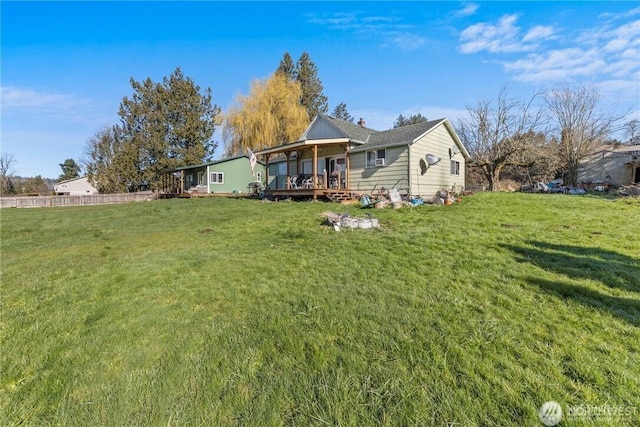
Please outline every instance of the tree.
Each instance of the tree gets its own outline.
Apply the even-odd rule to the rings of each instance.
[[[0,154],[0,195],[11,194],[15,191],[14,188],[13,183],[11,179],[15,173],[15,169],[14,169],[16,162],[15,158],[13,154],[5,153]]]
[[[294,66],[290,53],[285,52],[276,72],[285,76],[290,80],[298,82],[301,88],[301,94],[299,102],[306,110],[310,120],[320,113],[326,114],[328,110],[328,102],[327,98],[323,93],[323,86],[318,76],[318,72],[317,67],[307,52],[304,51]]]
[[[630,142],[635,137],[639,135],[640,135],[640,120],[636,119],[634,119],[624,123],[624,127],[627,135],[628,135]]]
[[[555,122],[555,129],[559,144],[558,154],[563,164],[564,170],[564,180],[567,185],[576,185],[580,163],[598,147],[607,138],[613,127],[613,125],[622,118],[605,112],[598,112],[600,97],[599,91],[594,87],[583,87],[576,89],[555,89],[545,96],[545,101]]]
[[[282,73],[290,79],[295,80],[296,73],[295,66],[293,62],[292,58],[288,52],[285,53],[276,71],[277,73]]]
[[[500,91],[496,104],[486,100],[479,101],[475,108],[467,107],[469,118],[459,120],[456,131],[472,157],[471,165],[480,168],[488,182],[490,191],[496,191],[502,169],[508,165],[525,164],[523,156],[527,148],[527,142],[536,131],[541,121],[542,115],[541,110],[533,111],[533,103],[537,95],[526,101],[508,98],[508,89],[504,88]]]
[[[118,134],[115,139],[122,140],[120,147],[129,147],[129,154],[137,154],[136,167],[139,173],[135,180],[139,183],[147,180],[153,188],[158,188],[161,174],[176,167],[199,163],[211,158],[217,145],[212,139],[215,128],[219,121],[220,107],[211,103],[211,90],[207,89],[200,93],[201,89],[189,78],[184,76],[179,67],[170,76],[164,78],[162,83],[155,83],[149,78],[140,83],[131,78],[131,85],[134,91],[132,98],[124,97],[118,113],[121,119],[120,125],[115,128]]]
[[[23,189],[25,193],[30,194],[46,195],[51,193],[51,189],[50,189],[40,174],[35,177],[26,179],[23,183]]]
[[[275,146],[294,140],[302,133],[308,124],[309,118],[305,110],[299,103],[301,92],[300,85],[296,82],[289,79],[281,73],[276,73],[264,81],[256,80],[252,82],[249,96],[238,96],[233,106],[229,110],[224,125],[225,153],[229,156],[244,152],[247,148],[258,149]]]
[[[135,183],[139,181],[140,171],[138,166],[139,158],[139,152],[133,144],[118,138],[121,133],[117,126],[103,128],[87,141],[85,148],[85,168],[89,179],[101,193],[121,193],[135,190]]]
[[[71,158],[65,160],[62,164],[59,164],[62,170],[62,174],[59,176],[58,181],[63,181],[80,177],[81,167]]]
[[[354,119],[354,117],[349,114],[346,103],[342,102],[341,103],[337,105],[334,109],[332,114],[331,114],[334,118],[339,119],[353,123]]]
[[[403,126],[409,125],[426,122],[429,120],[420,113],[416,113],[418,114],[413,114],[405,118],[401,113],[398,117],[394,123],[393,128],[397,128]]]
[[[318,76],[318,72],[317,67],[310,57],[308,53],[304,52],[296,63],[295,80],[300,84],[301,90],[300,104],[306,109],[309,119],[313,119],[318,113],[322,113],[326,114],[328,110],[328,102],[327,98],[323,93],[323,86]]]

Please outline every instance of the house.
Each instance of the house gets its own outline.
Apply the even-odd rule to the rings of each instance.
[[[578,182],[583,183],[604,183],[616,186],[628,185],[634,183],[640,183],[640,139],[635,139],[636,144],[625,144],[606,145],[601,147],[594,153],[586,158],[580,165],[578,172]]]
[[[252,171],[249,157],[246,155],[241,155],[233,157],[217,160],[198,165],[181,167],[176,169],[176,173],[179,177],[179,192],[218,193],[227,194],[252,192],[256,185],[261,185],[265,174],[265,165],[260,162],[256,162],[253,172]]]
[[[464,189],[465,177],[465,162],[471,159],[448,119],[444,118],[383,131],[367,128],[363,118],[356,124],[320,114],[311,123],[297,141],[259,151],[255,154],[263,157],[267,166],[267,185],[274,196],[325,196],[330,197],[343,194],[367,194],[383,189],[397,189],[400,193],[431,197],[437,190],[450,189],[458,193]]]
[[[67,195],[74,196],[91,195],[98,194],[98,189],[93,186],[89,181],[88,176],[62,181],[54,185],[54,192],[58,195]]]

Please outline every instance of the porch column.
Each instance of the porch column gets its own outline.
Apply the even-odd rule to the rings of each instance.
[[[318,148],[317,144],[313,144],[313,162],[312,167],[313,181],[313,187],[314,191],[317,187],[317,176],[318,172],[317,167],[317,154]]]
[[[269,159],[270,155],[268,154],[266,154],[264,155],[265,159],[265,163],[266,167],[265,174],[265,189],[269,187]]]
[[[350,157],[349,153],[350,151],[348,145],[347,148],[345,152],[345,173],[346,177],[345,184],[345,190],[349,190],[350,188]]]
[[[285,152],[286,158],[286,174],[287,176],[286,187],[288,190],[291,189],[289,177],[290,175],[289,165],[290,157],[290,152],[286,151],[288,152]]]

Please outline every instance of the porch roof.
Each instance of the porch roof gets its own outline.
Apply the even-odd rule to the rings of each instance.
[[[269,148],[255,152],[255,155],[268,155],[277,154],[300,150],[301,148],[324,145],[345,144],[363,144],[362,142],[353,140],[345,137],[345,138],[315,139],[306,139]]]

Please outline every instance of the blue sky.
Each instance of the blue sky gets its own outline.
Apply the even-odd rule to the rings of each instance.
[[[494,99],[505,84],[513,96],[527,97],[539,90],[577,85],[595,85],[603,95],[602,106],[640,120],[640,4],[636,2],[205,2],[1,2],[1,151],[15,155],[17,175],[55,177],[62,173],[59,164],[69,157],[80,162],[86,141],[100,129],[118,122],[117,110],[122,97],[132,95],[129,79],[160,81],[178,66],[202,88],[211,87],[214,103],[226,110],[239,92],[246,94],[252,79],[268,77],[287,51],[295,60],[306,50],[316,64],[331,109],[345,101],[352,116],[365,118],[369,128],[389,129],[399,114],[421,113],[431,119],[448,116],[454,122],[481,99]]]

